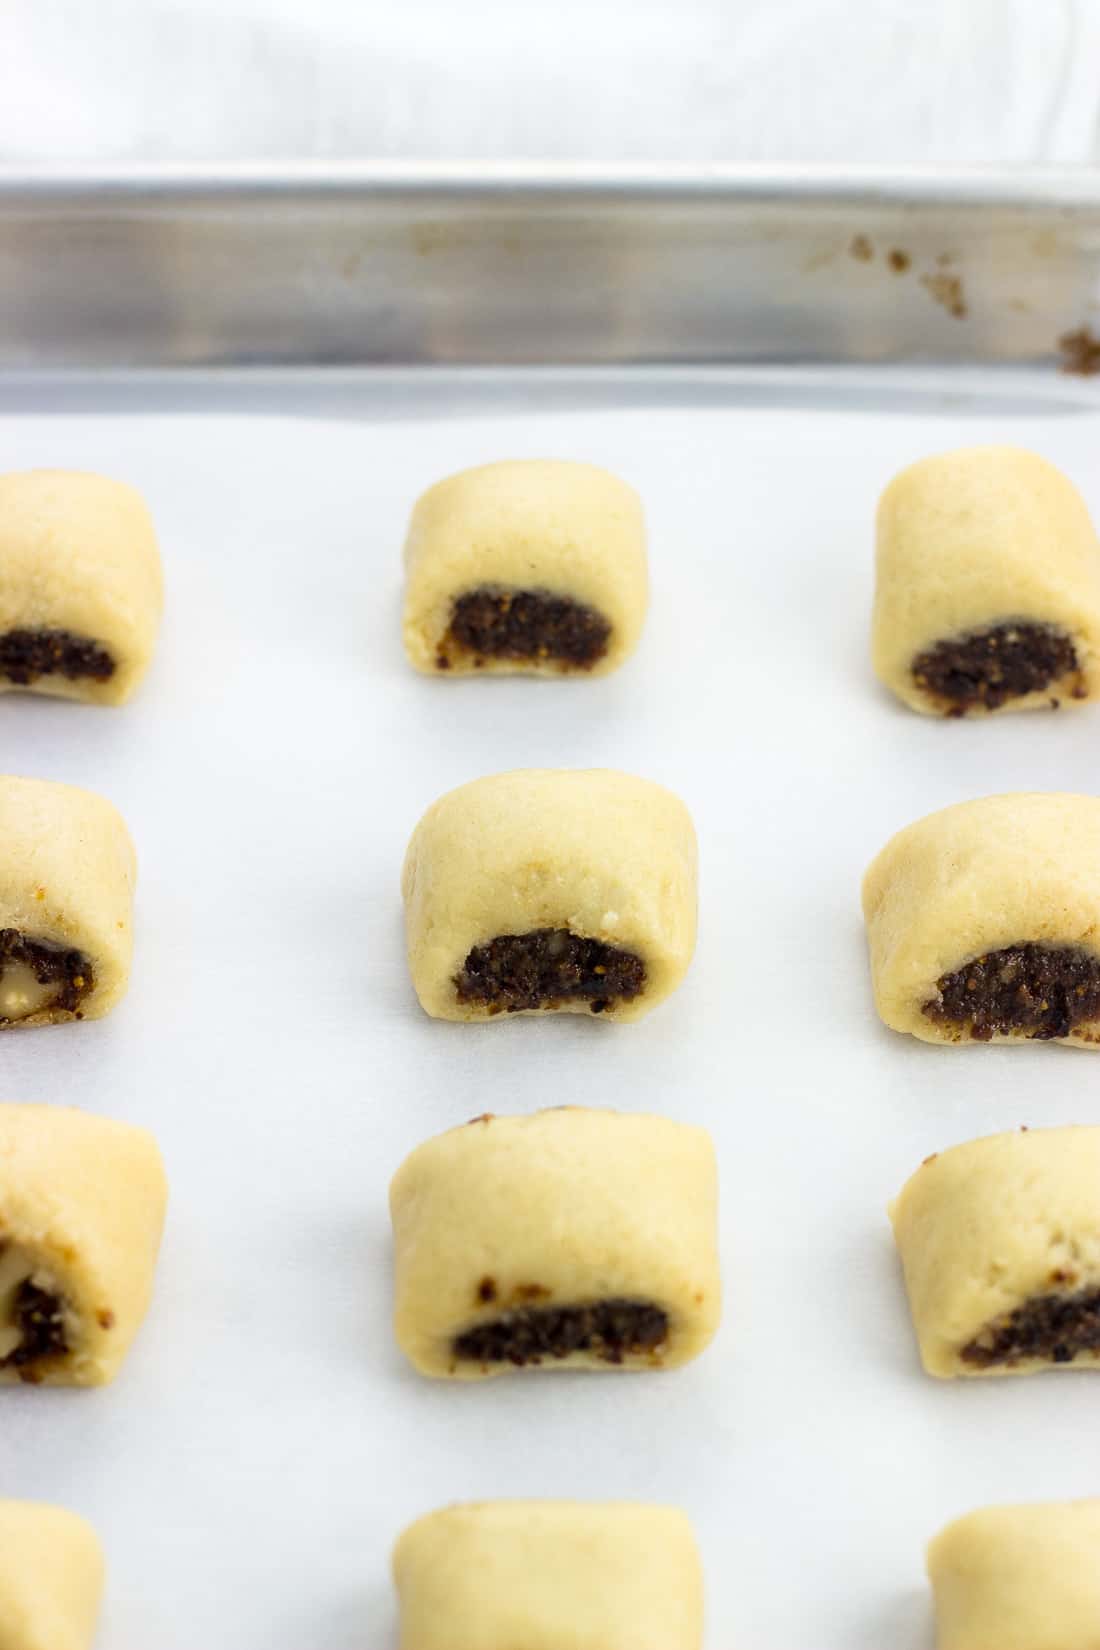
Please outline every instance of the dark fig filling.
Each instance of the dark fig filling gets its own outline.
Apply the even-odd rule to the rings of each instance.
[[[645,964],[636,954],[560,929],[546,928],[519,935],[500,935],[486,944],[472,948],[454,982],[459,1002],[484,1004],[491,1013],[556,1008],[568,1000],[586,999],[593,1014],[603,1012],[617,1000],[634,998],[642,991],[646,978]]]
[[[1040,1041],[1068,1036],[1078,1025],[1100,1017],[1100,957],[1079,947],[1049,947],[1026,942],[977,957],[960,970],[944,975],[937,982],[937,997],[922,1005],[922,1013],[933,1022],[957,1029],[959,1035],[986,1042],[996,1035],[1014,1034]]]
[[[1069,691],[1072,697],[1083,698],[1085,693],[1074,643],[1065,633],[1045,623],[1007,622],[942,641],[914,658],[911,669],[915,684],[941,703],[946,716],[961,716],[978,707],[995,711],[1010,700],[1045,690],[1073,676]]]
[[[1011,1365],[1022,1360],[1045,1359],[1058,1364],[1072,1363],[1079,1353],[1100,1351],[1100,1289],[1092,1289],[1071,1294],[1049,1294],[1035,1297],[1002,1318],[993,1321],[961,1351],[962,1360],[979,1368]]]
[[[31,685],[42,676],[60,675],[72,680],[88,678],[101,682],[108,681],[117,666],[110,653],[97,642],[62,629],[14,629],[0,635],[0,674],[16,685]]]
[[[590,606],[541,590],[510,590],[485,585],[455,598],[450,625],[439,648],[436,663],[438,669],[450,669],[452,649],[475,655],[475,659],[547,660],[575,669],[590,669],[606,652],[612,628],[602,614]]]
[[[668,1314],[651,1303],[611,1299],[584,1306],[522,1308],[456,1336],[452,1347],[456,1358],[485,1364],[507,1362],[519,1367],[539,1363],[544,1359],[564,1359],[575,1353],[590,1353],[611,1364],[621,1364],[626,1357],[655,1353],[667,1342],[669,1328]]]
[[[94,987],[95,981],[91,965],[82,952],[31,939],[16,929],[0,929],[0,1027],[17,1023],[22,1019],[48,1012],[63,1012],[81,1018],[80,1005]],[[12,1011],[9,993],[25,1000],[26,1006],[19,1012]]]
[[[28,1380],[33,1377],[33,1366],[46,1360],[64,1356],[69,1350],[65,1328],[65,1309],[63,1300],[58,1296],[37,1286],[28,1277],[18,1286],[13,1305],[14,1325],[22,1337],[16,1348],[0,1361],[0,1368],[10,1367],[20,1370]]]

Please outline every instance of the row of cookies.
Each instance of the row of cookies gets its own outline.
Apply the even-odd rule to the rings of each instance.
[[[694,827],[685,804],[658,784],[608,770],[524,770],[478,779],[448,793],[429,809],[412,834],[402,874],[409,967],[418,998],[428,1014],[453,1021],[486,1020],[505,1013],[583,1012],[621,1021],[640,1019],[675,989],[688,969],[695,946],[697,857]],[[863,898],[876,1007],[887,1025],[932,1042],[1056,1040],[1100,1048],[1100,798],[1037,794],[987,798],[942,810],[898,833],[874,861],[864,881]],[[93,793],[53,782],[6,777],[0,785],[0,1028],[101,1017],[121,998],[129,976],[136,860],[129,833],[113,805]]]
[[[892,480],[879,502],[871,659],[882,682],[915,711],[951,717],[1083,702],[1100,694],[1100,544],[1083,500],[1067,477],[1036,454],[1008,447],[965,448],[919,461]],[[617,476],[583,463],[527,459],[479,466],[436,483],[415,504],[406,538],[403,636],[413,667],[432,674],[601,675],[618,668],[639,642],[649,600],[643,509],[635,491]],[[161,566],[149,512],[133,488],[92,474],[40,470],[0,477],[0,688],[16,687],[111,705],[128,700],[149,665],[163,602]]]
[[[429,1514],[405,1530],[394,1547],[393,1572],[400,1612],[400,1650],[515,1650],[516,1645],[608,1650],[703,1650],[704,1576],[691,1524],[679,1509],[641,1504],[552,1501],[506,1501],[454,1505]],[[1039,1645],[1087,1650],[1095,1644],[1100,1611],[1100,1500],[984,1508],[956,1520],[934,1539],[927,1554],[940,1650],[1033,1650]],[[7,1650],[90,1650],[104,1585],[104,1556],[96,1533],[85,1520],[60,1507],[0,1500],[0,1640]]]
[[[684,1364],[705,1350],[718,1326],[721,1306],[715,1153],[704,1129],[654,1116],[569,1107],[524,1116],[482,1117],[424,1143],[400,1167],[392,1183],[396,1340],[417,1370],[434,1377],[474,1379],[522,1368],[662,1369]],[[891,1212],[923,1363],[936,1376],[1024,1373],[1049,1366],[1100,1364],[1100,1126],[1017,1131],[980,1139],[929,1157],[903,1189]],[[65,1109],[6,1103],[0,1110],[0,1381],[88,1386],[112,1380],[148,1309],[168,1188],[157,1146],[146,1130]]]

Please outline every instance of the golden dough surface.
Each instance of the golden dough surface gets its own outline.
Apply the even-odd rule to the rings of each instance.
[[[604,655],[577,674],[592,676],[613,672],[637,646],[649,601],[644,519],[637,493],[618,477],[589,464],[552,460],[514,460],[469,469],[438,482],[421,497],[414,508],[405,547],[406,587],[403,628],[406,653],[417,670],[438,676],[441,651],[448,657],[448,673],[563,675],[562,664],[552,659],[482,656],[480,664],[465,650],[444,646],[455,598],[486,586],[506,592],[533,591],[570,599],[598,612],[612,627]]]
[[[908,1181],[890,1210],[923,1365],[929,1374],[940,1377],[1022,1374],[1044,1369],[1096,1366],[1100,1351],[1080,1352],[1070,1363],[1036,1355],[987,1366],[961,1356],[990,1325],[1036,1299],[1100,1290],[1100,1126],[1014,1131],[971,1141],[931,1156]]]
[[[1039,455],[1009,446],[964,448],[923,459],[897,475],[882,495],[877,514],[876,582],[872,626],[872,661],[878,678],[908,706],[925,714],[944,715],[944,706],[914,679],[913,660],[940,642],[953,640],[1006,623],[1025,622],[1055,627],[1071,639],[1080,668],[1073,678],[1007,701],[1005,709],[1043,709],[1055,699],[1066,706],[1100,693],[1100,543],[1082,498],[1068,478]]]
[[[157,1143],[146,1130],[71,1109],[44,1105],[0,1103],[0,1339],[11,1352],[11,1294],[24,1277],[64,1298],[68,1354],[36,1366],[0,1365],[0,1385],[32,1380],[35,1384],[98,1387],[116,1376],[145,1316],[150,1301],[167,1200],[167,1183]]]
[[[122,998],[128,983],[133,945],[132,910],[136,871],[135,850],[123,820],[111,803],[92,792],[51,781],[0,776],[0,931],[11,930],[52,947],[77,950],[91,961],[95,986],[79,1003],[79,1018],[101,1018]],[[70,1020],[75,1016],[66,1010],[31,1010],[8,1023],[25,1026]],[[28,983],[21,972],[17,983],[22,990]],[[5,974],[0,972],[0,997],[4,992]]]
[[[870,865],[863,881],[863,902],[875,1005],[886,1025],[929,1042],[967,1041],[966,1032],[925,1014],[924,1005],[939,999],[938,981],[986,955],[1023,944],[1076,948],[1100,958],[1100,798],[1056,793],[1019,793],[985,798],[948,807],[897,832]],[[1089,1018],[1057,1039],[1081,1047],[1098,1047],[1100,1021]],[[1021,1034],[1008,1031],[983,1040],[1018,1044]]]
[[[669,1317],[668,1339],[658,1351],[627,1355],[620,1366],[589,1350],[544,1360],[537,1368],[672,1368],[700,1355],[715,1334],[721,1307],[717,1236],[717,1171],[713,1145],[705,1130],[662,1118],[562,1107],[528,1116],[484,1117],[427,1141],[410,1155],[393,1180],[390,1196],[395,1246],[395,1330],[398,1343],[417,1369],[429,1375],[471,1380],[513,1372],[508,1361],[482,1363],[454,1355],[455,1336],[527,1306],[563,1308],[613,1299],[654,1304]]]
[[[104,1558],[96,1533],[87,1521],[62,1507],[0,1499],[0,1645],[3,1650],[91,1650],[104,1585]]]
[[[1071,1502],[983,1508],[957,1520],[935,1537],[928,1550],[928,1569],[935,1600],[938,1650],[1100,1650],[1100,1499]]]
[[[394,1572],[401,1613],[400,1650],[555,1650],[702,1650],[703,1586],[699,1556],[689,1521],[678,1509],[629,1503],[514,1501],[461,1504],[425,1516],[403,1533],[394,1552]]]
[[[421,1006],[432,1016],[455,1021],[487,1020],[493,1013],[482,1001],[460,1001],[455,980],[471,950],[501,936],[562,929],[639,956],[645,967],[645,985],[636,996],[611,1002],[600,1018],[623,1021],[639,1019],[677,988],[694,952],[697,911],[697,849],[693,823],[685,805],[663,786],[611,770],[520,770],[475,780],[444,795],[423,815],[410,840],[402,876],[409,969]],[[557,1012],[591,1013],[590,999],[581,997],[556,1004]]]
[[[37,677],[30,686],[37,693],[110,705],[121,704],[132,695],[151,662],[163,604],[163,576],[154,528],[143,499],[131,486],[91,473],[44,469],[0,475],[0,637],[12,631],[60,630],[104,646],[116,665],[106,681],[53,673]],[[20,687],[0,672],[0,692]]]

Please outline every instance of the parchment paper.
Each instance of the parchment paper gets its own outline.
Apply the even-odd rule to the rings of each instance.
[[[167,1156],[173,1196],[154,1309],[120,1381],[107,1392],[14,1391],[0,1399],[0,1494],[64,1501],[97,1521],[111,1558],[102,1650],[379,1650],[396,1642],[388,1550],[406,1521],[450,1499],[502,1496],[628,1497],[682,1503],[697,1523],[709,1579],[709,1650],[926,1650],[932,1639],[921,1549],[945,1520],[984,1502],[1100,1493],[1095,1374],[939,1386],[920,1374],[884,1208],[929,1151],[1017,1124],[1100,1123],[1100,1057],[1052,1047],[933,1049],[884,1031],[872,1012],[858,902],[862,868],[896,827],[954,800],[1014,789],[1100,790],[1100,709],[957,725],[921,720],[883,696],[866,663],[873,505],[889,475],[921,454],[962,443],[1010,440],[1040,450],[1071,473],[1100,517],[1096,403],[1049,380],[830,382],[583,380],[559,376],[511,380],[254,381],[248,386],[7,386],[0,403],[1,467],[84,466],[127,478],[147,492],[161,532],[169,585],[166,624],[152,677],[133,706],[115,713],[8,695],[0,700],[0,769],[87,784],[120,805],[139,845],[138,944],[131,993],[110,1020],[0,1039],[1,1095],[76,1105],[152,1126]],[[565,1101],[659,1112],[708,1125],[720,1151],[726,1320],[713,1349],[683,1373],[634,1377],[548,1376],[450,1388],[407,1371],[391,1340],[387,1180],[416,1143],[483,1110],[520,1111]],[[637,1027],[562,1018],[467,1027],[430,1023],[416,1006],[405,971],[397,875],[418,814],[442,791],[480,773],[533,765],[613,765],[667,782],[690,803],[702,843],[701,931],[696,961],[679,994]],[[400,545],[412,499],[437,476],[483,460],[526,455],[570,456],[609,465],[641,488],[651,529],[653,606],[640,652],[616,677],[594,682],[424,681],[407,669],[399,645]]]

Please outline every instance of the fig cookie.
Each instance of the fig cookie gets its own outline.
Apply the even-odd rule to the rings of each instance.
[[[928,1548],[927,1563],[935,1601],[938,1650],[1100,1650],[1100,1498],[1074,1502],[988,1507],[963,1516],[941,1532]]]
[[[110,705],[122,704],[135,691],[151,661],[163,603],[161,563],[152,521],[140,495],[129,485],[93,474],[44,469],[0,476],[0,690],[30,689],[38,693]]]
[[[716,1332],[720,1314],[716,1160],[706,1131],[662,1118],[562,1107],[525,1117],[483,1117],[428,1141],[412,1153],[395,1176],[390,1194],[395,1246],[395,1330],[398,1343],[417,1369],[429,1376],[473,1380],[524,1369],[648,1370],[677,1367],[700,1355]]]
[[[395,1547],[393,1565],[401,1615],[400,1650],[560,1650],[701,1650],[703,1639],[703,1577],[697,1545],[687,1516],[675,1508],[618,1502],[506,1501],[455,1505],[425,1516],[405,1531]]]
[[[403,637],[410,662],[422,672],[458,674],[603,675],[617,668],[636,646],[647,610],[648,584],[644,522],[638,496],[624,481],[591,465],[563,461],[529,460],[500,462],[465,471],[435,484],[414,507],[405,548],[406,584]]]
[[[1086,1048],[1100,1045],[1100,798],[1057,794],[1011,794],[955,805],[922,819],[898,833],[872,862],[863,882],[863,902],[876,1007],[886,1025],[926,1041],[944,1043],[1056,1040]]]
[[[409,969],[421,1005],[431,1016],[456,1021],[486,1020],[502,1014],[561,1012],[596,1014],[608,1020],[637,1020],[678,987],[692,958],[696,929],[696,838],[690,815],[681,800],[654,783],[609,770],[522,770],[479,779],[446,794],[421,818],[408,847],[402,876]]]
[[[100,1543],[90,1523],[64,1508],[37,1503],[0,1500],[0,1643],[4,1650],[92,1650],[104,1584],[104,1560]]]
[[[113,1381],[143,1320],[150,1300],[167,1199],[164,1169],[155,1141],[145,1130],[71,1110],[41,1105],[0,1104],[0,1384],[99,1386]]]
[[[928,1374],[939,1377],[1027,1374],[1050,1368],[1095,1367],[1100,1363],[1100,1127],[1068,1127],[1005,1133],[972,1141],[932,1156],[911,1176],[890,1211],[923,1365]]]
[[[132,953],[132,907],[136,870],[134,848],[124,823],[112,804],[94,793],[56,782],[0,776],[0,1029],[99,1018],[109,1012],[126,992]]]
[[[1094,698],[1100,690],[1100,543],[1081,496],[1065,476],[1040,456],[1010,447],[992,446],[958,450],[926,459],[901,472],[888,486],[878,508],[872,651],[876,675],[908,706],[926,714],[952,717],[1071,704]]]

